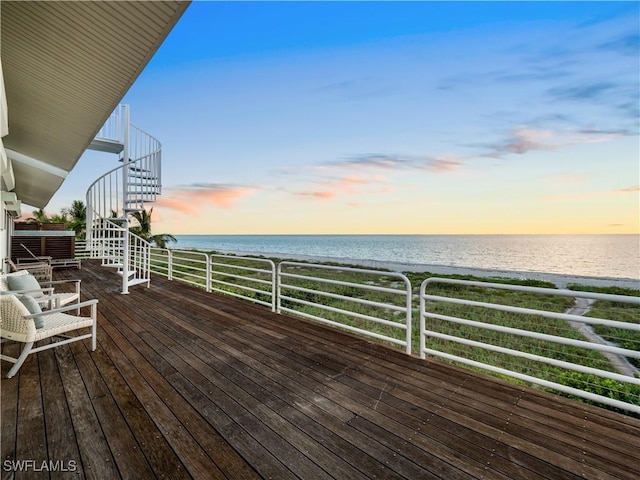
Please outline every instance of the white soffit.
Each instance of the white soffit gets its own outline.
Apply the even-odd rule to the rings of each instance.
[[[189,2],[169,1],[121,1],[61,2],[39,1],[31,2],[3,0],[1,6],[1,50],[8,114],[8,134],[3,140],[5,148],[22,156],[12,163],[15,176],[15,191],[24,203],[43,209],[60,186],[66,173],[71,171],[86,148],[188,6]]]

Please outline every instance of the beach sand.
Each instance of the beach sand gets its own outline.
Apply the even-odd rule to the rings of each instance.
[[[283,261],[288,260],[314,262],[329,262],[357,266],[365,268],[384,269],[399,272],[428,272],[436,275],[471,275],[484,278],[506,278],[524,280],[529,279],[547,281],[555,284],[557,288],[565,288],[569,284],[576,284],[603,287],[616,287],[636,289],[640,289],[640,280],[628,278],[617,278],[577,276],[550,273],[494,270],[440,265],[417,264],[372,260],[347,259],[338,257],[330,257],[299,255],[284,255],[274,254],[268,256],[278,258]],[[255,255],[255,253],[243,252],[234,252],[240,255],[248,254]]]

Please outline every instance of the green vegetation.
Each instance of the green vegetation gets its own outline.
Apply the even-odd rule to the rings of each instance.
[[[281,306],[289,314],[320,318],[401,341],[405,341],[406,333],[401,327],[405,321],[405,283],[384,270],[367,273],[349,271],[346,265],[335,265],[339,270],[327,270],[301,261],[300,265],[286,265],[282,267],[284,278],[281,287]],[[617,369],[607,357],[597,351],[489,329],[470,324],[455,323],[438,318],[427,318],[426,329],[435,333],[427,337],[427,348],[588,391],[634,404],[640,405],[640,387],[566,370],[562,367],[486,349],[479,346],[462,344],[447,338],[437,338],[437,334],[450,335],[472,341],[613,372]],[[512,329],[518,329],[577,340],[586,340],[580,330],[565,321],[534,315],[498,311],[480,306],[469,306],[430,300],[425,303],[428,314],[445,315]],[[271,275],[261,270],[267,267],[260,256],[250,260],[226,256],[212,258],[211,287],[218,291],[270,304]],[[574,298],[472,286],[432,283],[426,293],[432,295],[562,313],[574,305]],[[205,252],[177,252],[173,253],[173,276],[201,287],[205,287],[206,256]],[[638,306],[600,301],[594,304],[590,316],[638,323],[640,319]],[[412,352],[419,352],[419,289],[422,282],[433,275],[426,273],[406,273],[413,287]],[[637,332],[598,326],[595,330],[597,334],[626,348],[640,349],[640,339]],[[439,276],[456,279],[555,288],[553,283],[529,280],[483,278],[459,275]],[[155,256],[152,262],[156,271],[166,275],[166,253]],[[597,289],[602,292],[638,296],[640,291],[613,289]],[[381,292],[365,288],[372,286],[393,290]],[[584,291],[594,291],[591,287],[573,286]],[[397,343],[379,340],[395,347],[404,348]],[[375,302],[392,306],[369,305],[364,302]],[[502,378],[521,383],[511,377],[495,374]],[[277,264],[281,259],[270,259]],[[239,269],[240,265],[250,270]]]

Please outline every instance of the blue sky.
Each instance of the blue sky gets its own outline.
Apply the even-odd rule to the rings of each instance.
[[[640,233],[640,149],[639,144],[640,6],[634,2],[303,2],[194,2],[123,100],[131,106],[133,123],[157,137],[163,144],[163,197],[154,206],[154,233]],[[81,197],[97,173],[114,167],[116,159],[104,154],[86,153],[46,210],[54,212]]]

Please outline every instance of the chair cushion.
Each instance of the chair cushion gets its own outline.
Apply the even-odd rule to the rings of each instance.
[[[18,270],[20,271],[4,274],[0,274],[0,291],[9,291],[9,287],[7,283],[7,279],[8,277],[17,276],[27,275],[30,273],[26,270]]]
[[[19,290],[40,290],[42,288],[34,276],[29,274],[30,275],[11,276],[7,276],[6,280],[10,291],[14,291]],[[44,293],[41,291],[35,292],[35,291],[29,294],[34,298],[39,298],[44,296]]]
[[[25,307],[31,314],[43,313],[38,303],[33,296],[28,295],[24,294],[20,294],[15,296]],[[34,323],[36,328],[39,329],[44,327],[44,320],[41,316],[33,317]]]

